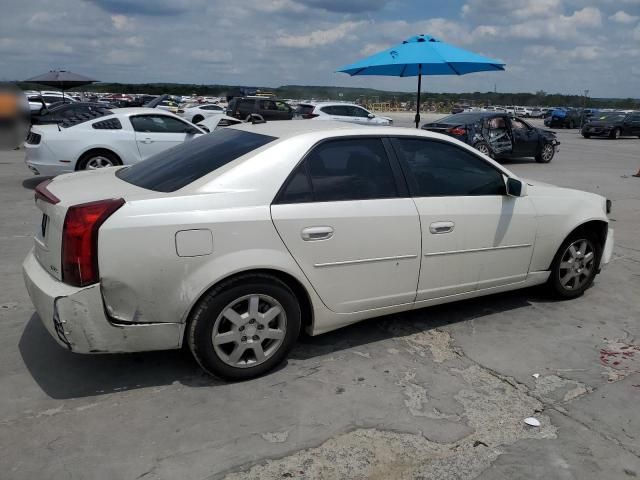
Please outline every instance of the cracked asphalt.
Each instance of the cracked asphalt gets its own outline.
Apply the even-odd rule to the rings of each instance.
[[[540,289],[529,289],[375,319],[298,343],[288,362],[270,375],[243,383],[228,384],[206,377],[185,351],[122,355],[80,356],[61,349],[44,331],[23,286],[20,265],[32,243],[31,236],[39,221],[32,190],[38,182],[24,166],[22,151],[0,152],[0,368],[0,477],[10,479],[271,479],[471,479],[494,480],[537,479],[635,479],[640,475],[640,179],[629,176],[640,168],[640,139],[585,140],[574,130],[558,130],[562,148],[551,164],[543,165],[527,160],[504,163],[522,177],[604,194],[613,201],[612,223],[617,235],[613,261],[581,299],[562,302],[552,300]],[[395,114],[396,124],[410,126],[411,114]],[[531,428],[523,420],[534,415],[542,424]]]

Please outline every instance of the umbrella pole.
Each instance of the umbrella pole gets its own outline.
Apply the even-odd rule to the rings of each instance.
[[[423,65],[419,64],[418,86],[417,97],[417,103],[415,119],[416,128],[419,128],[420,118],[420,108],[421,86],[422,66]]]

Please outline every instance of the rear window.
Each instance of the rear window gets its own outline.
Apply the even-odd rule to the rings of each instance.
[[[269,136],[231,129],[222,129],[186,142],[157,154],[133,166],[119,170],[116,174],[120,179],[137,186],[154,191],[165,192],[173,192],[212,172],[230,162],[275,140],[276,137]]]

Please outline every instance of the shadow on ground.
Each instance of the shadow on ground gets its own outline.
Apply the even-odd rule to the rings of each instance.
[[[169,385],[176,382],[189,387],[211,387],[224,383],[205,375],[186,349],[129,354],[82,355],[73,353],[59,346],[44,328],[38,316],[34,314],[28,322],[19,341],[19,349],[25,364],[33,378],[45,393],[54,399],[63,399],[92,396],[147,387]],[[503,312],[531,306],[530,299],[539,302],[552,301],[541,295],[539,289],[527,289],[418,310],[369,320],[316,337],[303,336],[290,354],[291,359],[305,360],[396,337],[433,329],[452,323],[464,322],[499,312]],[[279,368],[295,368],[284,364]]]

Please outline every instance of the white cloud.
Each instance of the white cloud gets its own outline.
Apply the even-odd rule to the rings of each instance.
[[[113,25],[116,30],[132,30],[134,26],[133,20],[125,15],[119,14],[111,15],[111,20]]]
[[[614,14],[608,17],[609,19],[615,22],[623,24],[628,24],[633,23],[640,18],[639,16],[631,15],[624,11],[620,10]]]
[[[276,38],[275,43],[276,45],[294,48],[309,48],[333,44],[343,39],[350,33],[360,26],[368,22],[361,21],[359,22],[348,21],[331,28],[324,30],[317,30],[310,33],[296,36],[294,35],[284,34]]]
[[[192,59],[206,63],[226,63],[231,61],[233,57],[231,51],[213,50],[209,50],[199,49],[191,52],[190,56]]]

